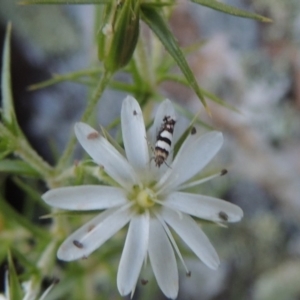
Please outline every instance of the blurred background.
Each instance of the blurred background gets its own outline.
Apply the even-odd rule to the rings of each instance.
[[[225,135],[225,145],[213,163],[213,168],[227,168],[229,174],[202,188],[204,193],[220,197],[237,204],[244,210],[244,218],[240,223],[232,224],[227,228],[202,225],[220,255],[221,265],[218,271],[211,271],[190,255],[187,260],[193,274],[189,279],[181,269],[180,292],[178,300],[241,300],[300,300],[300,67],[300,2],[296,0],[228,0],[223,2],[272,18],[273,23],[263,23],[227,15],[184,1],[178,2],[170,21],[171,27],[181,46],[188,46],[197,41],[205,41],[199,50],[187,57],[201,87],[212,92],[240,111],[237,113],[209,102],[213,118],[208,118],[203,110],[202,119]],[[44,89],[32,92],[28,91],[29,85],[49,79],[52,74],[65,73],[92,67],[96,60],[96,50],[94,40],[94,7],[82,5],[20,6],[16,0],[0,0],[0,51],[2,51],[6,25],[9,20],[13,26],[12,49],[12,69],[13,91],[18,119],[30,142],[47,161],[53,162],[50,145],[55,144],[61,152],[75,123],[80,117],[89,91],[85,86],[74,83],[63,83]],[[201,110],[201,105],[192,90],[177,84],[171,83],[161,86],[161,93],[193,112]],[[98,108],[98,122],[105,126],[119,114],[124,94],[112,90],[106,92]],[[22,194],[10,179],[6,179],[6,197],[17,211],[23,212]],[[139,286],[134,299],[164,299],[155,285]],[[119,299],[114,278],[110,284],[111,291],[109,299]],[[105,287],[97,287],[100,296]],[[49,299],[71,299],[57,298],[54,293]],[[102,270],[98,270],[100,279]]]

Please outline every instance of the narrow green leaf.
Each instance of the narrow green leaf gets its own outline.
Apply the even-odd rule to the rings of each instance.
[[[26,0],[18,3],[20,5],[26,5],[43,4],[106,4],[110,3],[110,0]]]
[[[197,125],[207,130],[215,130],[215,128],[209,124],[200,120],[197,116],[199,116],[200,112],[200,110],[195,116],[195,113],[188,110],[180,105],[173,103],[177,112],[181,115],[185,117],[189,120],[192,120],[190,124]],[[193,120],[196,119],[196,120],[194,123]],[[192,127],[194,126],[190,126],[190,130]]]
[[[211,100],[216,103],[231,110],[235,112],[240,113],[240,111],[238,109],[231,105],[227,103],[223,100],[214,94],[210,92],[206,91],[208,90],[201,89],[201,91],[203,95]]]
[[[176,62],[179,67],[186,78],[189,84],[193,89],[208,112],[208,107],[195,78],[193,73],[190,68],[179,46],[172,33],[168,27],[165,21],[155,8],[143,5],[141,6],[142,14],[142,18],[144,22],[148,25],[157,36],[164,45],[166,49]]]
[[[248,12],[237,8],[233,6],[231,6],[215,0],[190,0],[193,2],[197,4],[208,7],[212,9],[220,11],[224,13],[244,18],[248,18],[253,19],[264,22],[272,22],[272,20],[263,16],[253,13]]]
[[[157,79],[157,83],[161,83],[165,81],[173,81],[179,83],[183,85],[188,86],[188,83],[184,77],[181,76],[183,75],[171,74],[163,74]]]
[[[3,110],[2,114],[3,118],[3,121],[8,124],[12,124],[12,123],[15,118],[13,103],[12,89],[11,82],[10,65],[11,61],[10,52],[10,45],[11,33],[12,27],[10,22],[7,26],[6,34],[4,44],[2,66],[2,80],[1,84],[2,96],[2,102]]]
[[[1,241],[0,254],[0,264],[3,265],[6,263],[7,259],[7,253],[10,248],[11,244],[11,240],[10,242],[8,239],[1,237]],[[5,229],[3,230],[2,228],[2,236],[3,234]],[[2,300],[1,297],[0,298]],[[2,283],[3,285],[3,282]]]
[[[10,131],[16,135],[21,136],[22,134],[18,124],[14,108],[13,97],[12,93],[11,72],[10,73],[11,57],[10,53],[11,51],[10,44],[11,34],[12,28],[11,23],[8,23],[7,27],[5,40],[4,45],[2,61],[1,85],[2,107],[3,105],[2,114],[2,119],[3,123]]]
[[[201,92],[205,97],[218,104],[229,109],[238,113],[240,113],[240,111],[233,106],[227,103],[223,100],[214,94],[204,89],[200,88]],[[172,74],[166,74],[168,75],[164,75],[159,78],[158,82],[162,82],[168,80],[177,82],[186,86],[188,86],[188,81],[187,83],[186,79],[181,76],[176,75]]]
[[[92,78],[97,77],[97,78],[101,75],[102,69],[103,68],[99,68],[95,69],[86,69],[73,72],[64,74],[54,74],[52,78],[48,80],[31,85],[28,88],[29,91],[32,91],[48,87],[57,84],[67,81],[79,82],[78,81],[79,79],[88,78]]]
[[[33,177],[40,177],[38,172],[28,165],[26,162],[19,160],[5,159],[0,161],[0,173],[5,173],[12,174],[23,175]]]
[[[158,68],[158,73],[160,73],[164,75],[169,72],[169,73],[173,73],[172,70],[176,65],[176,62],[170,57],[166,57],[164,56],[161,60],[159,65]],[[206,42],[207,41],[203,40],[192,44],[187,47],[182,48],[182,51],[185,57],[189,57],[187,56],[189,55],[200,49]]]
[[[9,299],[12,300],[20,300],[23,298],[23,294],[22,290],[15,268],[12,257],[10,252],[8,252],[8,271],[9,291]]]

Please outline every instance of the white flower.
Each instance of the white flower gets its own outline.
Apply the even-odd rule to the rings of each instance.
[[[174,250],[183,262],[181,255],[169,228],[170,226],[191,249],[203,263],[212,269],[217,269],[219,264],[218,255],[208,239],[194,219],[190,215],[206,220],[217,222],[237,222],[243,217],[243,211],[237,206],[222,200],[202,195],[180,192],[184,188],[201,183],[205,180],[192,183],[189,181],[206,166],[219,150],[223,142],[223,138],[221,132],[211,132],[202,136],[196,133],[189,135],[181,147],[173,162],[170,154],[166,163],[156,167],[148,148],[145,127],[141,109],[137,101],[131,97],[127,97],[123,102],[121,114],[121,120],[123,139],[126,157],[119,152],[111,143],[87,124],[79,123],[75,124],[75,133],[81,145],[93,159],[95,163],[103,167],[107,173],[119,186],[90,185],[58,188],[49,191],[42,196],[43,200],[52,206],[63,209],[72,210],[105,210],[69,236],[60,247],[57,254],[59,259],[67,261],[75,260],[89,255],[103,244],[124,226],[129,223],[128,231],[117,274],[117,284],[120,294],[124,296],[134,292],[143,263],[148,254],[155,277],[159,286],[165,295],[170,298],[175,299],[178,293],[178,270]],[[155,144],[155,135],[160,127],[164,116],[170,116],[175,120],[175,112],[170,100],[165,100],[159,107],[153,125],[152,135],[148,138],[151,144]]]

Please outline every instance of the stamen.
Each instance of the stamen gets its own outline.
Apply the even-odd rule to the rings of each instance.
[[[217,177],[219,177],[225,175],[227,172],[227,170],[222,170],[222,171],[212,175],[196,181],[190,182],[182,185],[177,189],[180,190],[181,190],[192,187],[199,185],[203,183],[211,180]]]
[[[190,271],[186,273],[186,275],[187,277],[191,277],[191,271]]]
[[[159,214],[155,213],[156,216],[163,227],[169,238],[173,247],[174,248],[186,271],[186,274],[191,274],[191,273],[188,269],[184,261],[180,251],[176,243],[176,242],[173,237],[172,234],[169,229],[165,222],[162,219]]]
[[[219,226],[224,228],[228,228],[228,225],[224,223],[219,222],[215,222],[215,224]]]
[[[117,213],[128,209],[135,204],[131,201],[130,202],[120,207],[111,208],[109,213],[109,210],[107,210],[102,214],[109,214],[111,216]],[[82,245],[86,239],[93,233],[95,232],[93,231],[98,229],[96,228],[102,224],[103,223],[99,223],[93,227],[92,230],[87,230],[87,231],[83,237],[82,236],[81,240]],[[89,227],[86,229],[90,229],[90,225]],[[112,211],[113,210],[115,211]]]
[[[163,194],[170,186],[171,185],[172,185],[174,180],[177,179],[178,175],[174,175],[171,177],[166,177],[166,175],[164,179],[163,179],[159,185],[160,188],[159,189],[157,185],[153,188],[158,188],[157,192],[155,193],[158,194]],[[167,174],[167,173],[168,172],[164,173]]]
[[[182,219],[182,212],[176,209],[171,205],[170,204],[159,200],[155,200],[155,203],[157,203],[161,205],[169,208],[173,210],[177,213],[179,218]]]

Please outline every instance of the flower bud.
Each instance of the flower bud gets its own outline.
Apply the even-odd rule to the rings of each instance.
[[[105,69],[111,72],[114,72],[123,67],[128,63],[132,56],[137,43],[139,32],[139,22],[140,0],[117,0],[106,5],[104,19],[98,37],[98,54],[99,60],[103,62]]]

